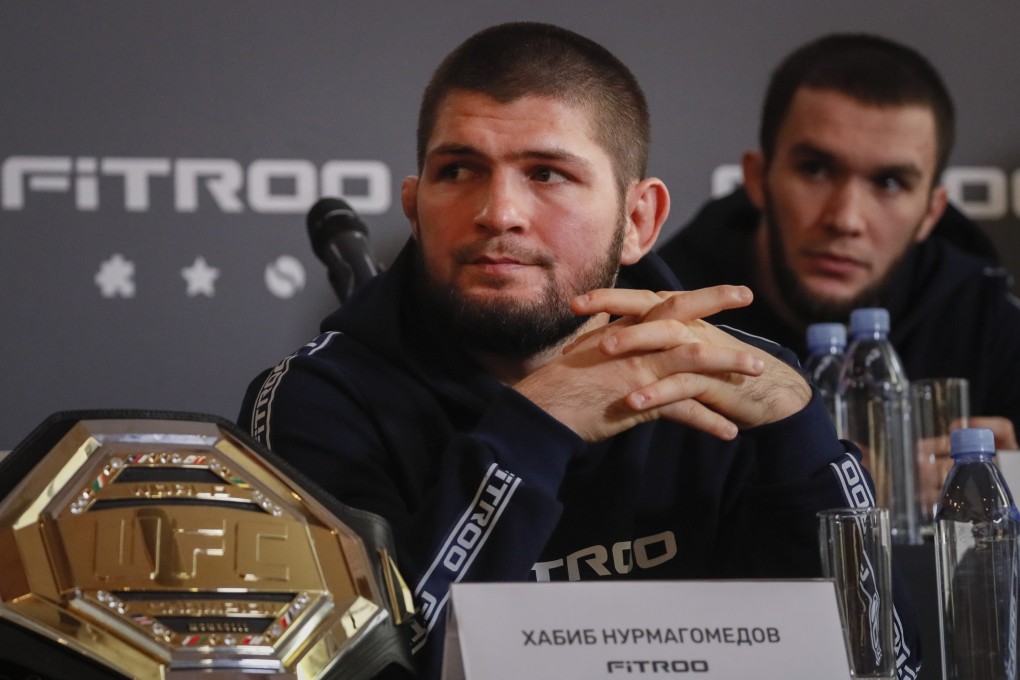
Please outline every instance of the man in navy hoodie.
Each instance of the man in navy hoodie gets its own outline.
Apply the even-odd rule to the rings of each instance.
[[[604,48],[575,33],[541,23],[499,25],[472,36],[442,62],[425,91],[418,118],[418,176],[404,179],[401,198],[413,234],[392,267],[363,287],[322,325],[323,334],[251,383],[239,422],[345,504],[386,517],[393,529],[400,568],[413,585],[420,620],[412,642],[422,677],[438,677],[449,586],[458,581],[808,577],[820,575],[815,512],[823,508],[873,503],[872,487],[855,451],[837,439],[822,403],[791,364],[794,356],[774,343],[709,324],[702,318],[752,301],[748,288],[727,286],[675,293],[679,284],[651,250],[669,211],[669,195],[661,180],[645,176],[650,126],[645,98],[631,72]],[[902,677],[913,677],[920,662],[916,631],[905,602],[898,601],[897,638]]]
[[[714,319],[773,339],[805,357],[807,325],[818,322],[847,322],[854,307],[887,307],[891,318],[890,338],[910,379],[964,376],[969,382],[973,425],[994,429],[998,448],[1017,449],[1016,428],[1020,426],[1020,306],[1010,292],[1011,278],[999,264],[996,250],[980,228],[949,204],[940,179],[953,145],[955,120],[953,101],[939,74],[921,54],[906,46],[878,36],[863,34],[833,34],[811,41],[788,55],[773,71],[762,106],[758,148],[742,155],[744,187],[706,204],[692,220],[657,251],[688,288],[727,283],[751,286],[756,298],[752,305],[724,312]],[[945,474],[933,480],[937,494]]]

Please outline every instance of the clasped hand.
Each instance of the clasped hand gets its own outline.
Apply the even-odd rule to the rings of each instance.
[[[575,299],[571,305],[577,314],[597,315],[596,327],[573,340],[553,359],[516,384],[515,388],[588,441],[603,440],[643,422],[661,418],[679,422],[728,440],[736,437],[738,430],[774,422],[801,410],[810,400],[810,388],[796,370],[770,354],[741,341],[702,319],[723,310],[746,306],[753,299],[750,289],[740,286],[718,286],[694,291],[659,292],[623,289],[597,289]]]

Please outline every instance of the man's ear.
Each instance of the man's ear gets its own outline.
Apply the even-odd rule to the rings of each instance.
[[[929,236],[946,209],[948,202],[947,192],[944,186],[938,185],[932,189],[926,213],[920,224],[914,239],[916,243],[924,240]]]
[[[412,234],[415,240],[419,240],[419,226],[417,212],[417,197],[418,177],[414,176],[408,176],[402,181],[401,190],[401,200],[403,211],[409,222],[412,230]]]
[[[668,191],[664,183],[656,178],[645,178],[631,187],[626,196],[626,224],[620,264],[627,265],[635,263],[651,250],[669,213],[670,199]]]
[[[760,210],[764,209],[765,203],[765,179],[766,165],[763,153],[758,150],[744,152],[741,159],[744,181],[744,188],[751,202]]]

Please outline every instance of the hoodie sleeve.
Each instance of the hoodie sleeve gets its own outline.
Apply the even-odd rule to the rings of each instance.
[[[581,438],[511,388],[501,389],[472,428],[457,432],[435,398],[420,385],[386,366],[372,365],[372,381],[356,380],[352,373],[364,374],[371,354],[339,333],[327,333],[252,382],[243,401],[239,422],[253,437],[294,465],[342,503],[383,516],[393,529],[401,571],[413,590],[420,615],[411,637],[415,660],[424,677],[438,677],[449,586],[458,581],[525,581],[560,517],[562,506],[556,496],[569,460],[584,447]]]

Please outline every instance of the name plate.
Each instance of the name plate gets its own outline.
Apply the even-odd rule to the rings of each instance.
[[[452,585],[443,664],[443,680],[588,680],[607,678],[679,676],[717,680],[847,680],[850,675],[833,582],[821,579],[769,581],[670,581],[518,583],[465,583]]]

